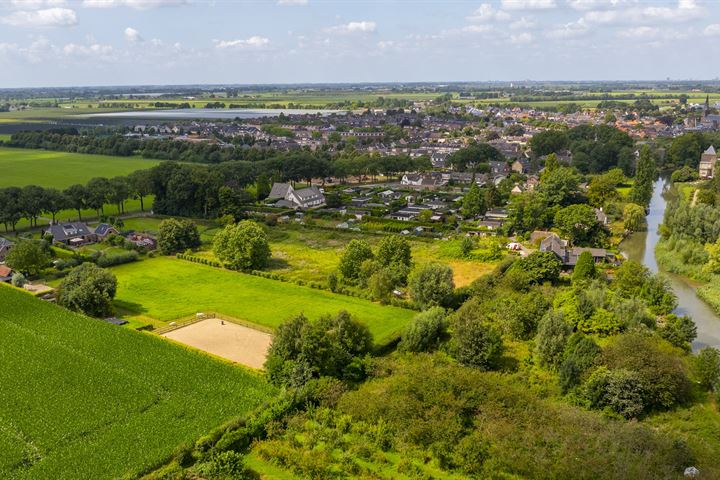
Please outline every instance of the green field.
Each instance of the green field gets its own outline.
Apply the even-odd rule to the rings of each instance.
[[[148,334],[140,333],[75,314],[4,285],[0,285],[0,334],[3,346],[0,353],[0,479],[49,479],[134,478],[165,463],[180,444],[191,442],[229,419],[246,414],[273,395],[275,391],[257,375]]]
[[[396,307],[379,305],[363,299],[335,294],[329,292],[211,267],[169,257],[159,257],[116,267],[112,269],[118,280],[118,291],[115,302],[118,307],[138,315],[165,321],[170,321],[193,315],[198,312],[216,312],[267,327],[274,328],[292,316],[303,313],[311,320],[325,314],[334,314],[341,310],[346,310],[368,325],[376,341],[382,343],[391,339],[416,312]]]
[[[150,168],[161,162],[154,160],[150,160],[139,157],[120,157],[100,155],[70,153],[29,149],[20,149],[0,147],[0,187],[15,186],[23,186],[31,184],[62,189],[74,184],[86,182],[94,177],[102,177],[111,178],[117,176],[126,175],[137,170]]]

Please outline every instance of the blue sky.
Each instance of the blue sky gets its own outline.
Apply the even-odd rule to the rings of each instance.
[[[432,81],[543,80],[716,79],[720,49],[720,0],[421,0],[415,1],[335,0],[0,0],[0,87],[141,84]]]

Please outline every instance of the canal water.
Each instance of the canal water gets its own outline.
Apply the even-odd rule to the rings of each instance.
[[[678,299],[678,306],[675,313],[679,315],[689,315],[695,322],[697,326],[697,338],[693,343],[693,350],[696,351],[706,346],[720,347],[720,317],[695,294],[696,287],[690,280],[668,272],[659,267],[655,255],[655,248],[660,238],[658,229],[662,221],[667,204],[677,192],[666,178],[660,178],[655,182],[653,194],[647,218],[647,231],[634,233],[622,242],[621,251],[628,259],[645,264],[652,272],[660,272],[668,278],[670,284]]]

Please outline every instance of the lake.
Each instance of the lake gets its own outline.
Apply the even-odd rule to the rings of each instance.
[[[663,270],[658,265],[655,255],[655,247],[660,239],[658,228],[662,222],[668,201],[678,194],[666,178],[660,178],[655,182],[653,194],[647,217],[647,231],[634,233],[622,242],[621,247],[622,253],[631,260],[642,263],[654,272],[659,272],[668,278],[671,287],[677,296],[678,300],[678,306],[674,313],[681,315],[689,315],[695,322],[697,326],[697,337],[692,346],[695,352],[706,346],[720,347],[720,317],[705,303],[696,294],[696,288],[690,280]]]

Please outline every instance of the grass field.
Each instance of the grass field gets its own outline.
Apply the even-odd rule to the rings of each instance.
[[[179,346],[155,336],[132,331],[72,313],[7,286],[0,285],[0,335],[3,340],[0,358],[0,479],[134,478],[164,463],[181,443],[191,442],[231,418],[244,415],[274,394],[274,390],[257,375]]]
[[[200,312],[218,312],[238,319],[273,328],[294,315],[304,313],[309,319],[315,319],[324,314],[334,314],[341,310],[346,310],[368,325],[377,343],[382,343],[393,337],[416,312],[391,306],[382,306],[363,299],[334,294],[329,292],[197,264],[169,257],[159,257],[116,267],[112,269],[118,280],[118,291],[115,302],[117,306],[132,313],[165,321],[171,321]]]
[[[3,173],[0,177],[0,187],[15,186],[23,186],[31,184],[62,189],[74,184],[85,183],[93,177],[102,177],[111,178],[115,176],[126,175],[137,170],[150,168],[161,162],[137,157],[121,157],[72,153],[27,149],[19,149],[0,147],[0,169]]]

